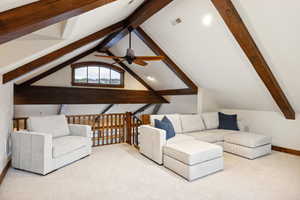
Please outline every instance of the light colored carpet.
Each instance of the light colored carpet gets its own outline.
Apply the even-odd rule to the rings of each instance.
[[[116,200],[120,199],[131,200],[150,200],[154,199],[165,200],[235,200],[300,200],[300,157],[294,156],[287,154],[275,152],[271,155],[252,161],[229,154],[225,154],[225,167],[224,171],[220,172],[192,182],[187,181],[161,166],[159,166],[144,157],[131,147],[125,144],[94,148],[93,154],[86,158],[46,176],[45,177],[13,169],[10,169],[0,189],[0,200],[90,200],[95,199],[100,200]]]

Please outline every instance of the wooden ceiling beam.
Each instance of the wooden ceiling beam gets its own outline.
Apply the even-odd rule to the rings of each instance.
[[[110,89],[99,89],[83,88],[67,87],[69,88],[61,87],[32,86],[23,87],[15,86],[14,95],[14,102],[16,105],[31,104],[96,104],[149,104],[170,103],[158,97],[152,91],[132,90]]]
[[[84,13],[112,2],[117,0],[84,0],[86,1],[78,0],[43,0],[35,2],[19,7],[0,13],[0,44],[7,42],[38,30],[48,26],[68,19],[72,17],[77,16]]]
[[[109,34],[122,29],[124,26],[123,21],[118,23],[117,23],[99,31],[79,40],[68,45],[62,48],[48,54],[28,63],[13,70],[4,74],[3,77],[3,83],[6,83],[19,77],[32,71],[41,67],[42,66],[62,57],[63,56],[90,43],[98,40]]]
[[[164,96],[169,96],[184,95],[195,95],[199,92],[197,91],[199,90],[191,89],[187,88],[189,89],[178,89],[164,90],[160,90],[155,92],[158,94]]]
[[[159,45],[154,42],[149,35],[145,33],[141,27],[138,27],[132,31],[156,54],[157,55],[166,57],[163,60],[163,61],[169,68],[172,71],[187,85],[189,89],[196,90],[197,90],[198,87],[193,82],[176,64],[159,46]]]
[[[96,51],[96,48],[92,48],[64,62],[42,73],[18,85],[21,86],[28,86],[50,75],[58,71],[67,66],[72,64],[77,61],[87,56]]]
[[[227,26],[235,38],[246,55],[259,76],[264,83],[267,88],[275,101],[284,115],[288,119],[295,119],[295,112],[289,102],[287,98],[271,70],[251,35],[243,21],[238,12],[231,1],[232,0],[211,0],[211,1],[225,22]]]
[[[117,33],[112,34],[108,36],[105,40],[100,43],[98,47],[99,51],[104,51],[110,48],[120,41],[123,38],[129,33],[129,30],[131,30],[141,25],[142,24],[152,16],[166,6],[174,0],[147,0],[139,6],[131,15],[124,20],[125,24],[124,28],[120,31]]]

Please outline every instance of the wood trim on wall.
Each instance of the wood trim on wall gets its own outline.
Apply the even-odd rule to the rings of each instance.
[[[229,29],[239,44],[243,51],[246,55],[259,76],[284,115],[288,119],[295,119],[295,112],[289,102],[287,98],[271,70],[268,64],[259,49],[243,21],[238,12],[231,1],[232,0],[211,0],[211,1],[223,19]]]
[[[272,144],[272,150],[286,153],[294,155],[300,156],[300,152],[299,150],[295,150],[287,148],[277,146],[273,146]]]
[[[43,0],[35,2],[19,7],[0,13],[0,44],[7,42],[38,30],[48,26],[79,15],[117,0],[91,0],[87,1],[77,0]]]
[[[168,101],[158,96],[151,91],[137,90],[103,89],[86,88],[64,87],[31,86],[23,87],[15,86],[14,95],[14,102],[16,105],[31,104],[146,104],[151,103],[155,104],[162,103],[169,103]]]
[[[11,160],[9,160],[5,167],[0,174],[0,185],[1,185],[9,169],[11,165]]]
[[[70,44],[62,48],[48,54],[28,63],[13,70],[4,74],[3,77],[3,83],[6,83],[19,77],[30,72],[43,66],[44,65],[62,57],[63,56],[92,42],[100,39],[110,33],[120,30],[124,26],[123,21],[118,23],[117,23],[110,26],[97,32],[77,41]]]

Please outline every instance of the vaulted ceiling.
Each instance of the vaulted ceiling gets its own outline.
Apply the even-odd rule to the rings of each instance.
[[[175,0],[140,26],[145,30],[145,31],[197,85],[209,90],[215,100],[221,108],[247,109],[254,110],[273,110],[280,111],[269,92],[235,39],[215,7],[210,0],[193,0],[185,1]],[[275,0],[271,3],[267,1],[255,0],[250,1],[232,0],[240,15],[270,67],[278,82],[296,112],[300,112],[300,89],[298,75],[300,71],[298,58],[300,50],[299,42],[300,29],[299,14],[300,2],[291,0],[286,1]],[[93,10],[68,21],[53,25],[45,29],[16,40],[0,45],[0,73],[6,72],[85,36],[124,19],[144,1],[136,0],[132,4],[128,4],[129,1],[118,1]],[[180,88],[184,88],[184,83],[173,74],[163,63],[154,62],[145,70],[133,65],[129,67],[141,77],[152,87],[159,90]],[[95,47],[101,40],[99,40],[65,56],[32,73],[39,73],[60,63],[82,52],[86,49]],[[134,36],[133,46],[138,55],[154,54],[141,40]],[[124,55],[129,39],[125,37],[110,49],[115,55]],[[152,82],[147,80],[147,76],[152,76],[158,81]],[[174,23],[177,18],[181,19],[181,23]],[[29,78],[22,77],[22,81]]]

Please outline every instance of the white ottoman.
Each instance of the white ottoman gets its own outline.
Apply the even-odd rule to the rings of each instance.
[[[213,173],[224,169],[223,160],[223,150],[220,146],[196,140],[186,140],[188,141],[183,141],[179,143],[168,144],[164,146],[163,152],[164,166],[182,176],[188,180],[191,181],[201,177],[206,176]]]
[[[267,136],[250,133],[242,132],[238,134],[229,134],[224,136],[224,151],[231,153],[250,159],[254,159],[271,153],[271,142],[272,138]]]

